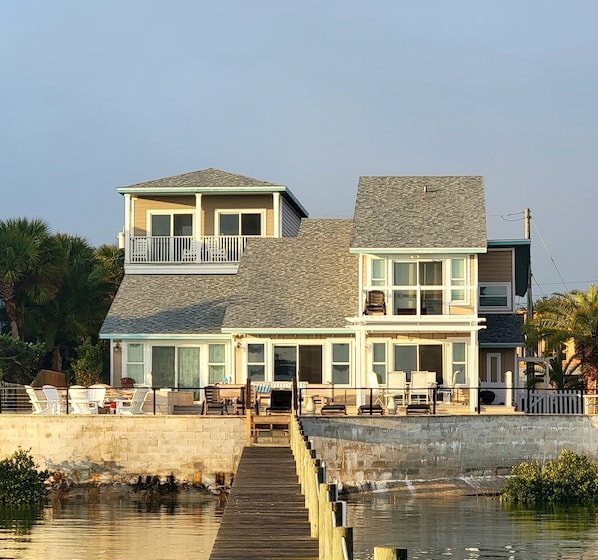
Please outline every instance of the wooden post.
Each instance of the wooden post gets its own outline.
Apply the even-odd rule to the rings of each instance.
[[[407,549],[402,549],[386,547],[374,547],[374,560],[407,560]]]
[[[353,560],[353,531],[352,527],[335,527],[334,530],[333,549],[332,556],[333,560]]]

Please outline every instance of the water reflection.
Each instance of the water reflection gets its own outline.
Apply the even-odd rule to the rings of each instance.
[[[353,525],[355,560],[373,558],[373,546],[388,546],[408,549],[409,560],[440,558],[471,559],[544,560],[597,559],[598,529],[596,511],[584,508],[548,509],[531,511],[522,509],[504,509],[495,498],[453,497],[407,499],[403,496],[388,494],[363,496],[352,496],[349,501],[348,522]]]
[[[55,560],[94,558],[141,557],[145,560],[179,560],[188,558],[207,560],[216,536],[223,510],[214,497],[209,496],[192,502],[160,503],[136,503],[128,500],[96,503],[71,502],[44,509],[40,517],[32,521],[24,531],[23,521],[15,520],[3,523],[0,529],[0,559]]]

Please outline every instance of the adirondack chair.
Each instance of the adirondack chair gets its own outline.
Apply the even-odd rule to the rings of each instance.
[[[150,391],[150,387],[136,387],[129,403],[128,403],[123,399],[118,399],[116,402],[116,413],[123,415],[140,415],[145,413],[142,409],[143,404],[147,395]]]

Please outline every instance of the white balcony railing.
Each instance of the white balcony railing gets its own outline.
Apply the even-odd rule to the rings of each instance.
[[[127,256],[127,263],[235,263],[239,262],[245,248],[249,236],[204,236],[197,238],[189,236],[135,236],[130,238]]]

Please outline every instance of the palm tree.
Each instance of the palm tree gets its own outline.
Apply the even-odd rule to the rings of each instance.
[[[582,373],[588,386],[588,382],[595,384],[598,380],[598,286],[592,285],[586,291],[574,290],[568,293],[557,293],[536,303],[534,318],[525,327],[529,345],[533,345],[540,340],[544,342],[547,352],[558,351],[563,343],[572,340],[575,348],[575,356],[579,361]]]
[[[61,286],[53,299],[32,309],[29,314],[34,320],[28,321],[26,334],[29,338],[45,341],[47,351],[51,353],[51,369],[59,372],[63,369],[63,358],[69,359],[75,357],[75,349],[86,339],[96,339],[102,322],[107,312],[123,274],[123,263],[124,258],[116,247],[106,246],[94,250],[83,237],[57,233],[56,237],[62,248],[66,257],[67,265]]]
[[[4,303],[10,327],[10,333],[15,338],[20,338],[19,329],[23,326],[25,305],[27,300],[38,304],[46,302],[53,298],[61,283],[64,270],[65,260],[62,248],[43,221],[36,219],[17,218],[0,222],[0,298]]]

